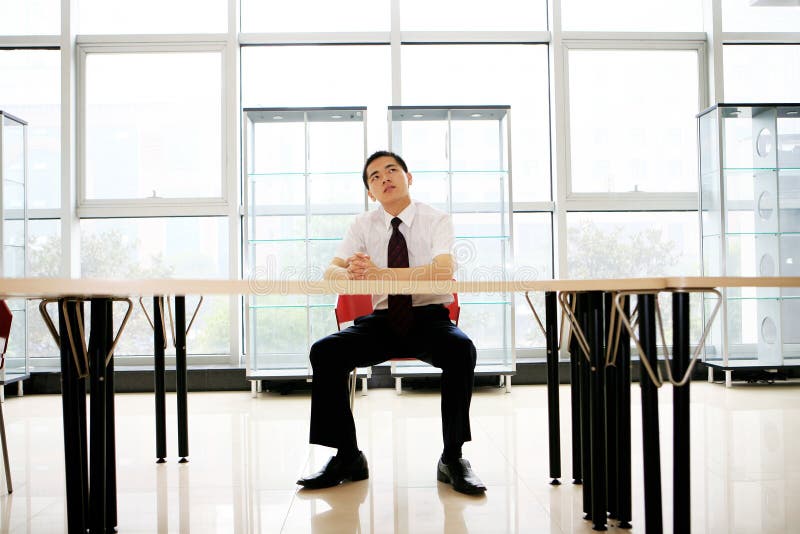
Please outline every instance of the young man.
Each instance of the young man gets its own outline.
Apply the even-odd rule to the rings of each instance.
[[[298,480],[298,484],[310,489],[333,487],[345,481],[368,479],[367,460],[357,445],[354,419],[349,404],[347,381],[352,368],[374,365],[395,357],[415,357],[442,369],[441,382],[441,411],[444,449],[437,467],[437,479],[452,485],[455,490],[465,494],[480,495],[487,489],[460,454],[463,443],[471,439],[469,416],[476,358],[473,342],[450,321],[447,307],[453,295],[372,295],[374,313],[357,319],[353,326],[317,341],[311,348],[310,355],[313,372],[310,431],[310,443],[336,448],[337,452],[319,473]],[[409,192],[412,176],[402,158],[392,152],[380,151],[371,155],[365,163],[362,176],[369,198],[382,207],[359,215],[346,234],[325,274],[326,279],[452,280],[454,268],[452,252],[454,233],[450,216],[425,204],[412,201]]]

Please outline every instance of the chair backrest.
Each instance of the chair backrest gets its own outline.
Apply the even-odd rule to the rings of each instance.
[[[13,314],[7,304],[4,300],[0,300],[0,338],[4,339],[2,353],[0,353],[0,369],[4,368],[4,357],[7,350],[13,317]]]
[[[371,295],[339,295],[335,309],[335,314],[338,328],[341,329],[341,324],[352,321],[356,318],[370,314],[373,311]]]
[[[457,325],[458,325],[460,314],[460,307],[457,293],[453,293],[453,301],[448,305],[449,315],[451,320]]]
[[[335,309],[335,313],[338,329],[344,323],[352,321],[357,318],[372,313],[372,299],[371,295],[339,295]],[[456,324],[458,324],[460,313],[460,307],[457,293],[453,293],[453,302],[448,305],[450,319]]]

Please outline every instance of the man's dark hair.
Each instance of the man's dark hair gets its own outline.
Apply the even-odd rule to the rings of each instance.
[[[376,152],[369,156],[364,165],[362,173],[362,178],[364,185],[367,190],[369,189],[367,171],[368,166],[376,159],[383,157],[392,157],[399,164],[403,171],[407,173],[408,169],[406,164],[402,157],[395,153],[390,151],[381,150]]]

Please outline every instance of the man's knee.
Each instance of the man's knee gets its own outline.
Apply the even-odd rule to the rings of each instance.
[[[463,344],[464,357],[466,358],[471,368],[475,369],[477,357],[477,352],[474,344],[470,338],[466,338]]]
[[[476,367],[477,352],[472,340],[465,336],[461,336],[454,339],[451,344],[448,357],[443,358],[443,364],[442,368],[449,367],[455,370],[462,370],[467,369],[472,370]]]
[[[329,367],[336,362],[336,355],[337,351],[335,339],[334,340],[331,335],[317,341],[311,346],[309,356],[312,368],[317,369],[325,367]]]

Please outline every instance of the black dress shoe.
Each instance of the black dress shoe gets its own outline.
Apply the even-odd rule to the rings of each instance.
[[[462,458],[446,465],[440,458],[437,468],[437,480],[452,485],[453,489],[461,493],[472,495],[481,495],[486,491],[486,487],[471,468],[470,463],[465,459]]]
[[[363,453],[359,451],[358,455],[351,460],[343,462],[338,456],[331,457],[323,469],[311,476],[299,479],[296,483],[308,489],[321,489],[336,486],[345,481],[357,481],[367,479],[369,475],[367,461]]]

